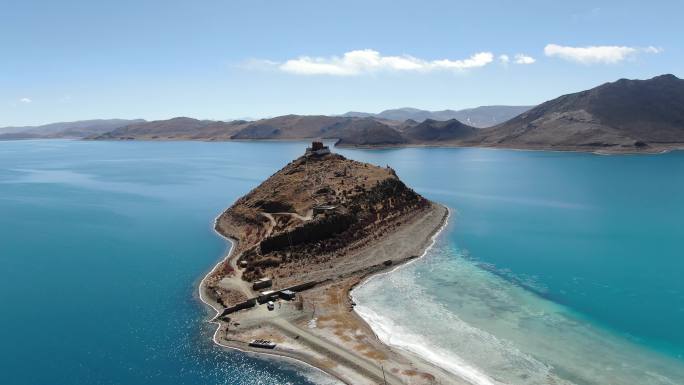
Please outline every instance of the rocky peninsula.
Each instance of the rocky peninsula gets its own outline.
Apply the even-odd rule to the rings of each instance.
[[[314,142],[305,155],[296,159],[237,201],[216,219],[215,230],[233,242],[230,253],[201,281],[200,298],[217,312],[212,321],[218,325],[213,340],[223,346],[257,354],[267,354],[292,358],[320,369],[348,384],[462,384],[461,379],[409,353],[384,345],[365,322],[355,312],[350,290],[371,275],[388,270],[422,255],[448,219],[447,208],[424,198],[405,185],[389,166],[385,168],[355,161],[333,153],[320,143]]]

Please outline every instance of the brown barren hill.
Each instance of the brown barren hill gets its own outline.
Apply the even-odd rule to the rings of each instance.
[[[634,80],[622,79],[581,92],[565,95],[546,102],[504,123],[489,129],[482,130],[480,134],[466,144],[501,147],[573,150],[603,150],[612,152],[656,151],[681,147],[684,142],[684,81],[673,75],[662,75],[646,80]]]
[[[218,325],[213,340],[224,346],[245,350],[280,355],[306,362],[350,384],[435,384],[464,384],[461,380],[417,357],[404,354],[383,344],[364,321],[353,311],[354,305],[349,292],[365,278],[411,260],[424,253],[434,236],[445,224],[448,214],[446,207],[429,201],[406,186],[392,169],[354,161],[333,153],[320,142],[314,142],[302,157],[295,159],[236,202],[216,219],[215,229],[235,241],[228,257],[220,262],[200,283],[201,299],[217,312],[212,321]]]
[[[236,202],[218,218],[216,225],[217,231],[238,241],[241,253],[240,263],[245,269],[243,279],[251,280],[264,276],[267,272],[286,278],[292,274],[294,268],[304,263],[309,267],[330,262],[350,248],[360,247],[362,243],[390,229],[395,221],[404,216],[415,213],[430,206],[429,202],[409,188],[399,179],[393,169],[380,167],[348,159],[323,147],[320,155],[308,154],[293,161]]]

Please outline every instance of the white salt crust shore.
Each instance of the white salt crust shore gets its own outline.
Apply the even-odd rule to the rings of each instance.
[[[397,266],[391,270],[375,274],[366,278],[353,289],[350,293],[353,302],[357,304],[354,311],[368,324],[379,339],[385,344],[402,350],[419,357],[442,369],[447,371],[470,383],[478,385],[495,385],[500,383],[490,378],[479,370],[471,366],[458,357],[443,357],[432,351],[426,346],[406,340],[402,340],[401,343],[395,343],[391,340],[388,326],[381,321],[384,319],[371,309],[359,304],[358,298],[354,296],[354,292],[372,280],[392,273],[400,269],[407,267],[408,265],[425,257],[435,244],[439,236],[448,225],[451,214],[451,209],[447,208],[447,216],[441,227],[431,237],[430,243],[419,257]]]

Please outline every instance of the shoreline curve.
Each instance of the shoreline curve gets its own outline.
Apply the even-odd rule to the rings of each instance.
[[[345,384],[353,385],[336,373],[317,366],[303,359],[283,354],[247,350],[221,343],[217,336],[221,326],[220,322],[214,320],[221,313],[211,301],[206,299],[204,293],[204,284],[207,278],[223,263],[233,257],[233,253],[236,249],[238,240],[222,234],[216,229],[216,224],[222,213],[213,220],[213,231],[222,238],[230,242],[230,248],[225,257],[220,259],[207,274],[206,273],[198,285],[199,299],[216,313],[208,322],[215,325],[216,329],[212,335],[212,341],[220,347],[242,352],[257,358],[282,360],[291,363],[302,365],[307,368],[312,368]],[[418,257],[406,260],[388,270],[382,270],[368,275],[348,290],[347,295],[352,301],[354,300],[353,291],[366,283],[371,279],[393,272],[417,260],[424,258],[436,242],[439,236],[448,225],[453,210],[439,203],[433,202],[446,210],[445,214],[441,220],[440,226],[433,231],[429,238],[425,240],[422,252]],[[358,321],[364,323],[382,345],[391,350],[395,349],[420,360],[440,370],[455,374],[447,369],[440,366],[424,357],[415,354],[399,347],[386,343],[378,338],[377,334],[367,320],[357,311],[353,309],[353,314]],[[454,374],[461,380],[470,382],[467,378]]]

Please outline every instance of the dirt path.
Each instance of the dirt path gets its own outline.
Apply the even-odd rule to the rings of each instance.
[[[386,373],[379,363],[371,361],[347,350],[340,346],[329,342],[303,329],[298,327],[287,321],[282,319],[275,318],[269,321],[273,326],[291,335],[297,336],[302,341],[313,349],[329,356],[334,356],[335,359],[343,362],[362,371],[368,376],[382,383],[397,385],[405,384],[391,373]]]
[[[262,213],[258,213],[263,216],[269,220],[269,226],[266,231],[266,233],[263,238],[269,237],[276,226],[276,222],[274,217],[269,213],[261,212]]]

